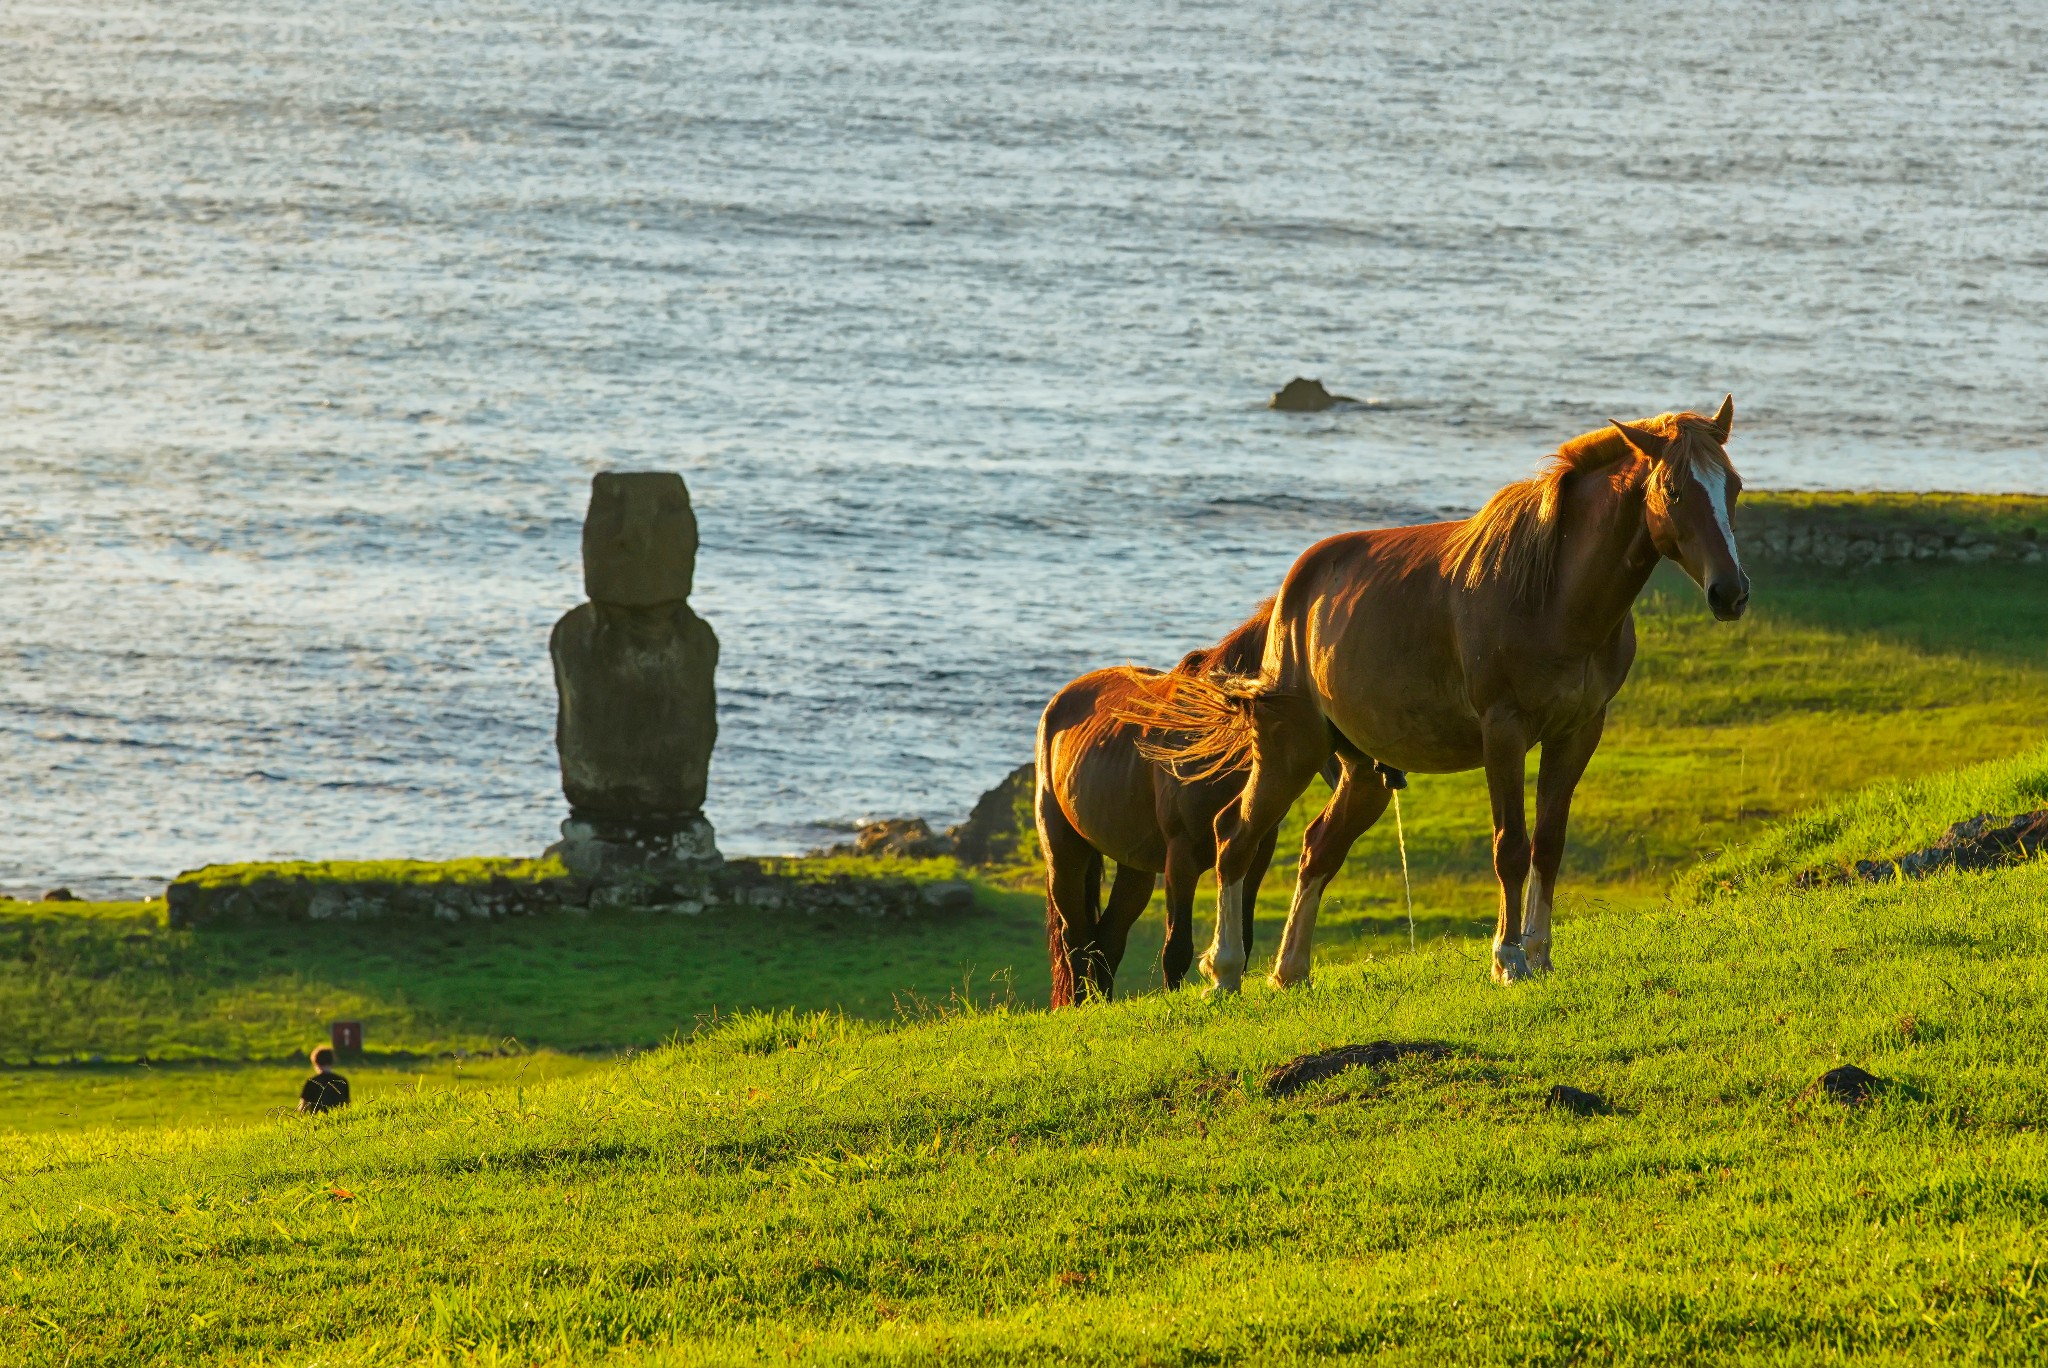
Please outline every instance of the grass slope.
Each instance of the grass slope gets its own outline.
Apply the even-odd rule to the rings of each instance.
[[[1558,975],[1503,991],[1456,944],[1324,970],[1313,989],[1210,1005],[1188,992],[1051,1015],[980,1010],[884,1028],[833,1017],[752,1018],[584,1079],[536,1088],[388,1095],[340,1115],[232,1131],[98,1132],[0,1141],[0,1360],[30,1364],[258,1362],[759,1362],[1280,1362],[1367,1355],[1414,1362],[2033,1361],[2048,1330],[2048,1068],[2048,862],[2013,871],[1798,896],[1768,888],[1726,895],[1707,909],[1582,917],[1560,937]],[[1376,1038],[1444,1041],[1451,1054],[1343,1075],[1283,1101],[1263,1093],[1263,1071],[1299,1052]],[[1874,1103],[1852,1111],[1808,1091],[1818,1073],[1846,1059],[1888,1080]],[[1580,1120],[1544,1109],[1545,1090],[1561,1081],[1607,1095],[1614,1113]]]
[[[1035,872],[1024,864],[969,917],[902,924],[737,911],[692,918],[629,913],[482,922],[163,928],[159,908],[0,905],[0,1064],[102,1058],[283,1060],[342,1017],[366,1020],[372,1050],[425,1052],[521,1045],[562,1049],[653,1044],[731,1010],[836,1007],[858,1016],[889,1018],[903,999],[945,1000],[957,990],[1041,1001],[1046,987]],[[2048,695],[2048,566],[1935,562],[1856,568],[1755,565],[1756,609],[1742,624],[1712,623],[1690,583],[1662,574],[1640,607],[1640,657],[1575,805],[1565,921],[1589,907],[1654,905],[1674,871],[1756,834],[1774,821],[1879,778],[1921,776],[2039,744]],[[1422,939],[1484,937],[1493,915],[1486,798],[1479,775],[1418,776],[1402,801]],[[1329,894],[1317,936],[1327,964],[1407,947],[1392,820],[1364,837]],[[1291,878],[1291,854],[1284,854],[1263,895],[1256,946],[1262,959],[1276,945]],[[1122,986],[1156,985],[1157,909],[1135,935]],[[1942,506],[1943,519],[1976,516],[2003,529],[2019,503],[1996,500]],[[1286,853],[1325,796],[1317,783],[1282,833]]]

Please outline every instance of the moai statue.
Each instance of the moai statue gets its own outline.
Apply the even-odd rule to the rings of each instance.
[[[574,876],[590,878],[712,864],[720,859],[703,807],[716,730],[714,676],[719,647],[714,631],[688,605],[699,538],[685,482],[674,472],[598,473],[583,531],[582,553],[587,601],[571,610],[556,625],[549,642],[558,694],[557,742],[564,790],[572,810],[556,850]]]

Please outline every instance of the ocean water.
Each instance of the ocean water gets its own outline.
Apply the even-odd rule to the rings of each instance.
[[[1167,662],[1240,620],[1305,545],[1333,531],[1462,513],[1563,439],[1604,421],[1737,397],[1733,458],[1757,487],[2048,489],[2048,14],[2034,7],[1873,4],[1022,4],[16,3],[0,14],[0,888],[133,891],[208,860],[537,851],[560,820],[546,633],[581,596],[576,537],[593,471],[681,470],[704,533],[694,604],[724,639],[711,813],[729,853],[798,850],[878,814],[954,819],[1029,750],[1038,706],[1062,680],[1106,661]],[[1371,403],[1314,417],[1267,412],[1266,394],[1299,373]]]

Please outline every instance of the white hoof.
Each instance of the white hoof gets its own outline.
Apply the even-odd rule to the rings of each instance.
[[[1520,945],[1502,943],[1494,947],[1492,975],[1495,982],[1509,984],[1531,978],[1531,970],[1523,949]]]
[[[1550,953],[1550,943],[1547,939],[1541,941],[1525,939],[1523,948],[1527,966],[1533,974],[1550,974],[1553,969]]]
[[[1241,992],[1239,983],[1218,981],[1204,991],[1203,996],[1205,1001],[1215,1002],[1238,996]]]

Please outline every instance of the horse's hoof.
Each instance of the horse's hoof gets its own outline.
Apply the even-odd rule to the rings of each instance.
[[[1306,987],[1310,982],[1311,975],[1307,973],[1294,974],[1277,969],[1268,976],[1269,986],[1276,990],[1284,990],[1295,987]]]
[[[1508,984],[1528,979],[1533,975],[1522,946],[1510,944],[1502,944],[1494,947],[1492,975],[1495,981],[1502,984]]]
[[[1525,941],[1523,947],[1527,966],[1532,973],[1540,975],[1552,973],[1553,968],[1548,941],[1538,942]]]
[[[1203,992],[1204,1001],[1217,1002],[1238,996],[1240,992],[1239,984],[1233,983],[1216,982]]]

